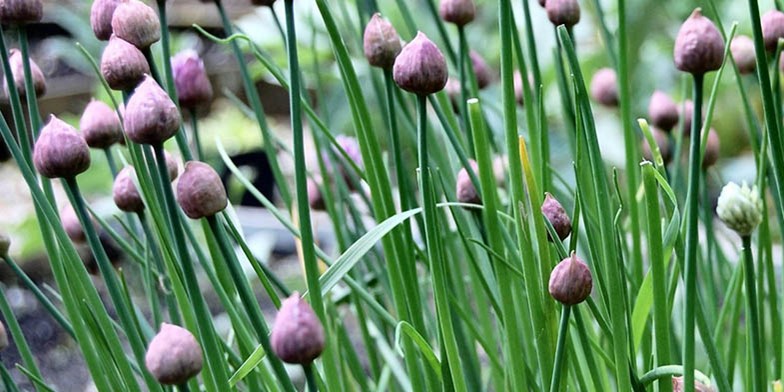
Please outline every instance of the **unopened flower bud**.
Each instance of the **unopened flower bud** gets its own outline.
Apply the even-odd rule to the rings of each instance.
[[[680,70],[695,75],[700,75],[719,69],[723,63],[724,45],[724,40],[713,22],[701,14],[701,9],[697,8],[682,25],[678,33],[674,47],[674,58],[676,67]]]
[[[672,377],[672,386],[673,392],[682,392],[686,390],[684,383],[684,378],[681,376],[677,377]],[[710,386],[706,385],[699,381],[695,380],[694,384],[694,388],[695,392],[713,392],[714,390]]]
[[[716,164],[719,158],[720,150],[720,140],[717,132],[711,127],[708,134],[702,163],[702,167],[706,169]]]
[[[115,11],[121,0],[96,0],[92,3],[90,18],[92,28],[96,38],[102,41],[109,40],[113,32],[111,23]]]
[[[743,75],[753,73],[756,68],[756,57],[754,43],[752,39],[745,35],[739,35],[733,39],[730,45],[731,54],[738,68],[739,73]]]
[[[124,139],[121,124],[116,112],[103,102],[93,99],[86,107],[81,117],[79,127],[88,146],[98,149],[103,149],[108,148]]]
[[[173,57],[171,61],[175,85],[180,105],[185,108],[194,108],[200,105],[209,103],[213,96],[213,89],[202,60],[194,50],[186,50]]]
[[[439,12],[442,19],[447,22],[452,23],[458,26],[463,26],[473,21],[476,14],[476,7],[473,0],[441,0],[439,8]]]
[[[26,90],[23,58],[21,52],[16,49],[11,49],[9,52],[9,62],[11,69],[15,87],[21,97],[26,97]],[[41,70],[35,62],[30,58],[30,70],[36,97],[39,97],[45,94],[46,90],[46,80]],[[8,86],[7,81],[5,78],[3,86],[7,96],[8,94]]]
[[[676,104],[668,95],[656,89],[651,98],[648,108],[648,114],[652,125],[666,132],[670,132],[674,126],[679,122],[679,112]]]
[[[777,47],[779,39],[784,38],[784,12],[774,9],[764,14],[761,18],[761,26],[764,43],[767,51],[770,52],[774,52]]]
[[[48,178],[71,178],[87,170],[90,165],[90,158],[89,147],[80,133],[74,128],[51,114],[49,122],[41,130],[39,137],[34,146],[33,157],[34,166],[41,175]]]
[[[552,270],[549,282],[549,292],[554,299],[565,305],[575,305],[580,303],[587,299],[590,295],[592,290],[592,275],[587,265],[572,252],[571,256],[564,259]]]
[[[101,67],[101,73],[111,88],[115,90],[130,90],[136,87],[138,84],[150,70],[149,65],[143,53],[136,47],[130,43],[115,35],[112,35],[102,55],[100,69]]]
[[[157,335],[151,340],[145,356],[145,364],[147,369],[161,384],[170,385],[176,385],[183,384],[200,372],[203,364],[203,356],[201,348],[195,337],[188,330],[172,324],[162,323],[161,328]]]
[[[564,25],[569,28],[577,24],[580,19],[580,7],[577,0],[547,0],[544,5],[548,18],[554,26]]]
[[[145,206],[144,202],[134,182],[136,175],[133,166],[125,166],[117,175],[114,181],[113,190],[113,199],[117,207],[122,211],[134,213],[140,213],[144,210]]]
[[[124,128],[129,139],[135,143],[155,145],[161,144],[176,134],[180,126],[180,118],[179,111],[166,92],[157,84],[153,78],[147,75],[144,80],[136,89],[134,93],[128,101],[124,116]]]
[[[669,164],[672,158],[671,143],[668,134],[657,127],[653,126],[650,129],[659,149],[664,164]],[[641,153],[644,158],[649,161],[653,161],[653,153],[651,147],[648,142],[647,138],[643,138],[641,144]]]
[[[9,248],[10,250],[11,241],[10,237],[5,233],[4,232],[0,232],[0,258],[4,258],[8,256]]]
[[[483,58],[476,52],[472,50],[469,54],[476,79],[478,88],[483,89],[490,85],[493,79],[493,76],[489,66]]]
[[[300,297],[298,292],[294,292],[291,296],[283,301],[274,322],[271,332],[270,340],[274,354],[286,363],[307,365],[312,363],[323,351],[325,343],[324,329],[319,319],[309,304]]]
[[[462,203],[477,204],[481,204],[481,199],[479,194],[471,179],[470,175],[466,168],[461,168],[457,175],[456,184],[456,198],[458,202]],[[473,160],[469,160],[469,163],[474,173],[478,173],[478,164]]]
[[[429,95],[440,91],[445,87],[448,77],[448,71],[446,61],[440,49],[420,31],[411,42],[405,46],[395,60],[393,71],[393,77],[398,86],[409,92],[421,95]]]
[[[185,164],[185,169],[180,178],[177,185],[177,199],[179,204],[187,216],[193,219],[199,219],[213,216],[226,208],[228,204],[226,192],[223,184],[219,175],[212,167],[205,163],[198,161],[190,161]]]
[[[457,78],[449,77],[446,85],[444,89],[452,104],[455,113],[460,113],[460,106],[462,98],[462,86],[461,82]]]
[[[160,39],[161,29],[159,18],[153,9],[140,0],[123,0],[117,7],[113,15],[111,24],[114,34],[140,49],[145,49]]]
[[[168,152],[169,151],[164,151],[165,160],[168,173],[170,181],[174,181],[178,177],[179,173],[179,164],[180,160],[176,157]]]
[[[560,240],[562,241],[568,237],[571,233],[572,228],[571,221],[567,213],[561,204],[549,193],[545,193],[545,198],[541,207],[541,211],[551,224],[555,230]],[[553,240],[548,232],[548,240],[552,242]]]
[[[384,69],[392,69],[396,58],[401,51],[402,47],[399,35],[391,23],[381,17],[379,13],[375,13],[371,18],[366,27],[364,32],[363,45],[364,54],[370,65]]]
[[[72,206],[68,204],[61,209],[60,214],[61,225],[69,238],[75,243],[83,243],[87,240],[81,224]]]
[[[591,83],[590,92],[593,99],[602,105],[609,107],[618,107],[619,101],[617,79],[615,71],[609,68],[602,68],[594,74]]]
[[[0,3],[0,22],[5,25],[21,25],[40,22],[43,16],[43,4],[42,0],[2,0]]]
[[[317,211],[321,211],[325,210],[325,203],[317,181],[311,178],[307,178],[307,193],[308,197],[309,205],[311,209]]]
[[[762,215],[763,203],[756,185],[750,188],[745,182],[740,186],[733,182],[730,182],[723,188],[719,197],[716,212],[720,219],[730,228],[742,236],[750,235],[756,228],[762,220]]]

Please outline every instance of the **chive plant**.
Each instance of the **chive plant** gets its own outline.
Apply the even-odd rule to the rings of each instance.
[[[285,60],[277,59],[233,24],[222,0],[203,2],[220,15],[221,39],[194,25],[194,31],[232,53],[245,95],[243,101],[227,91],[214,91],[200,56],[190,49],[172,57],[177,40],[169,30],[167,1],[94,0],[90,20],[96,39],[108,41],[99,61],[80,46],[109,102],[90,101],[76,128],[52,115],[43,125],[40,102],[47,84],[27,37],[48,10],[40,0],[0,1],[0,53],[11,116],[0,115],[0,133],[30,194],[57,293],[49,296],[7,252],[5,237],[0,235],[0,256],[79,349],[97,390],[205,391],[382,390],[635,390],[769,390],[784,374],[777,244],[783,226],[781,112],[778,39],[784,38],[784,14],[773,10],[762,16],[756,0],[749,0],[751,37],[734,37],[738,23],[725,27],[712,0],[685,20],[674,41],[673,64],[690,77],[680,83],[693,89],[691,112],[667,82],[641,92],[632,48],[644,44],[628,32],[644,5],[618,0],[615,7],[571,0],[522,1],[523,18],[516,16],[512,1],[427,0],[421,16],[402,0],[346,3],[318,0],[309,12],[289,0],[248,2],[266,8],[257,17],[273,19]],[[238,224],[215,165],[220,161],[297,241],[303,281],[296,283],[256,256]],[[199,116],[213,99],[225,99],[257,123],[279,192],[271,201],[241,172],[223,147],[232,130],[218,131],[214,151],[204,147]],[[724,182],[715,114],[739,96],[757,171],[752,186],[725,185],[713,209],[711,187]],[[41,365],[2,290],[0,308],[11,340],[21,356],[18,376],[5,368],[0,376],[7,390],[19,390],[12,377],[28,377],[35,390],[49,390],[58,383]],[[291,144],[277,137],[255,84],[260,68],[289,93]],[[117,214],[96,214],[92,194],[82,195],[84,172],[105,159]],[[575,49],[585,32],[574,28],[587,11],[598,23],[609,67],[595,71],[587,49]],[[606,115],[623,130],[623,170],[611,168],[597,120]],[[336,240],[335,250],[317,243],[311,214],[327,214]],[[69,235],[81,234],[97,263],[97,276],[91,276]],[[555,48],[543,48],[535,21],[546,16],[555,28]],[[123,250],[124,265],[112,265],[101,241],[108,236]],[[500,67],[500,82],[494,87],[478,51]],[[651,97],[646,119],[634,120],[640,97]],[[307,57],[296,30],[311,23]],[[282,157],[295,162],[291,188],[282,169]],[[268,299],[276,313],[272,323],[257,298]],[[176,149],[185,162],[182,174],[167,151]],[[443,91],[450,76],[461,85],[456,94]],[[740,77],[756,70],[758,90]],[[109,292],[104,300],[92,282],[99,279]],[[66,197],[60,197],[50,179],[60,179]],[[194,144],[190,146],[183,121],[187,115]],[[760,118],[751,105],[759,97],[764,109]],[[228,323],[216,323],[215,309],[227,315]],[[57,213],[65,202],[76,216]],[[594,102],[619,111],[595,111]],[[552,139],[569,141],[565,148],[551,145]],[[553,55],[553,65],[538,60]],[[571,168],[552,167],[566,160]],[[497,40],[500,53],[489,54]]]

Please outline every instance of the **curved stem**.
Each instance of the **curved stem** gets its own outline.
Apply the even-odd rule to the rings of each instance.
[[[757,300],[755,271],[751,246],[751,235],[742,236],[745,276],[746,302],[749,320],[746,324],[748,335],[751,358],[752,379],[753,391],[758,392],[765,391],[765,371],[762,356],[761,330],[763,327],[759,321],[759,312]]]
[[[694,107],[691,135],[691,140],[689,162],[689,179],[686,204],[687,213],[686,232],[685,244],[686,248],[684,264],[685,296],[684,323],[684,334],[683,355],[685,392],[694,392],[695,348],[695,308],[697,292],[696,288],[697,272],[696,264],[698,241],[698,204],[701,167],[700,146],[702,123],[703,80],[704,74],[693,75],[694,83],[693,97]]]
[[[684,367],[679,365],[664,365],[656,368],[643,375],[639,380],[639,383],[644,386],[649,384],[656,380],[664,378],[670,378],[674,376],[679,376],[684,375]],[[710,385],[710,379],[704,374],[696,370],[693,377],[705,385]]]
[[[554,392],[558,390],[560,384],[566,346],[570,312],[572,307],[571,305],[564,305],[561,317],[554,366],[549,392]]]

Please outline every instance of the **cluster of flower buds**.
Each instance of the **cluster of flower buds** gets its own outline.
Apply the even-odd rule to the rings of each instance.
[[[147,369],[159,383],[166,385],[177,385],[185,383],[201,371],[203,364],[203,355],[200,345],[192,333],[181,327],[171,324],[163,323],[158,333],[150,342],[145,357],[145,364]]]
[[[309,304],[301,298],[297,291],[282,302],[271,331],[270,341],[274,354],[286,363],[308,365],[321,355],[324,349],[325,342],[324,329],[319,319]]]
[[[573,252],[570,256],[558,263],[551,273],[548,287],[550,295],[556,300],[565,305],[575,305],[584,301],[590,296],[593,286],[591,273],[587,265]]]

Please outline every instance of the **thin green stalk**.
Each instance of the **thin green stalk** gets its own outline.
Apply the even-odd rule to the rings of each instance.
[[[459,61],[458,65],[460,82],[460,92],[461,100],[460,105],[461,115],[468,142],[468,153],[472,158],[474,155],[474,151],[472,131],[468,110],[467,101],[469,98],[469,79],[468,72],[473,72],[472,67],[467,69],[471,61],[469,57],[469,50],[466,38],[465,29],[463,25],[458,25],[459,47]]]
[[[146,244],[152,254],[152,262],[148,260],[148,264],[152,263],[159,272],[160,286],[166,301],[171,323],[181,326],[181,317],[177,305],[176,299],[172,291],[170,278],[164,273],[163,256],[152,232],[150,226],[144,213],[139,213],[138,216],[142,230],[145,236]],[[157,299],[150,298],[150,301],[157,301]],[[153,318],[156,319],[161,317],[159,316]]]
[[[694,392],[695,351],[695,309],[697,290],[697,272],[698,224],[698,208],[699,188],[701,169],[700,144],[703,92],[704,74],[694,74],[693,79],[693,92],[694,112],[692,124],[689,163],[689,179],[686,204],[687,215],[686,224],[684,271],[685,291],[683,359],[684,367],[684,384],[687,392]]]
[[[307,387],[307,392],[318,392],[318,387],[314,376],[313,365],[304,365],[303,368],[305,375]]]
[[[742,238],[745,275],[746,303],[749,320],[746,324],[748,335],[751,358],[752,380],[753,390],[756,392],[766,391],[765,366],[763,362],[763,354],[761,338],[763,335],[763,327],[759,322],[759,312],[757,298],[755,274],[755,268],[753,260],[751,237],[750,235],[743,235]]]
[[[195,108],[189,108],[189,114],[191,122],[191,131],[193,135],[193,138],[196,151],[196,160],[204,160],[204,155],[198,128],[198,120]]]
[[[561,374],[563,370],[564,362],[564,356],[566,348],[568,327],[569,325],[569,318],[571,309],[571,305],[564,305],[561,316],[556,352],[553,372],[549,391],[554,392],[558,391],[561,380]]]
[[[25,94],[28,107],[28,112],[33,140],[36,139],[41,128],[41,122],[37,99],[35,92],[33,78],[30,63],[26,25],[20,25],[18,30],[19,34],[19,41],[20,49],[23,61],[23,68],[25,83]]]
[[[468,391],[462,373],[462,367],[456,341],[454,327],[449,306],[449,297],[446,284],[448,277],[446,269],[446,261],[442,258],[441,239],[439,235],[438,213],[436,207],[434,187],[431,181],[431,176],[428,159],[429,152],[427,142],[427,95],[417,95],[418,128],[418,149],[420,173],[420,186],[425,224],[425,237],[436,306],[437,317],[443,341],[443,348],[447,354],[445,360],[448,364],[455,390],[461,392]]]
[[[24,161],[18,163],[21,164],[23,163],[32,168],[32,145],[25,121],[18,90],[15,88],[8,88],[9,100],[11,104],[13,118],[18,141],[12,140],[6,140],[6,143],[17,142],[20,147]],[[2,28],[0,28],[0,60],[2,60],[3,72],[5,76],[5,80],[8,86],[15,86],[13,75],[10,65],[7,46],[6,46],[5,35]]]
[[[117,165],[116,163],[110,147],[108,147],[103,150],[105,154],[107,162],[108,165],[113,178],[116,178],[118,171]]]

